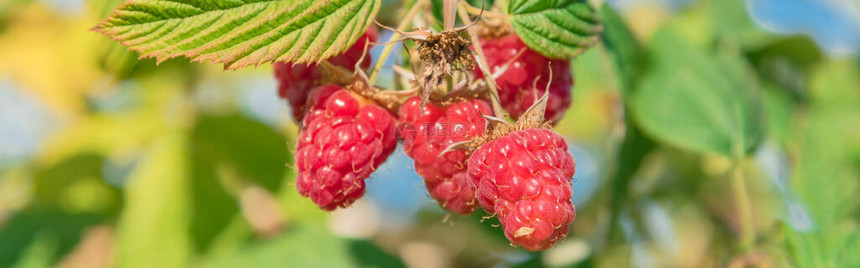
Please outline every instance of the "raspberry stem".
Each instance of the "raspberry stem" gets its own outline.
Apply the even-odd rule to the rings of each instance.
[[[464,7],[468,13],[472,14],[473,15],[477,15],[481,14],[486,17],[503,20],[507,17],[505,14],[500,13],[493,11],[472,6],[467,4]]]
[[[731,182],[739,219],[740,229],[740,245],[742,251],[747,251],[752,247],[755,239],[755,231],[751,208],[751,204],[740,161],[732,167],[731,174]]]
[[[457,8],[457,4],[460,0],[444,0],[443,4],[444,26],[444,30],[448,31],[453,29],[456,18]]]
[[[371,86],[375,85],[375,82],[378,77],[379,71],[381,70],[389,55],[392,52],[397,40],[401,37],[398,32],[403,32],[410,25],[412,20],[421,8],[428,3],[428,0],[418,0],[413,5],[396,29],[398,30],[391,35],[372,70],[369,80]]]
[[[479,68],[483,73],[489,89],[489,93],[494,115],[499,118],[503,118],[506,113],[502,107],[498,93],[496,84],[489,69],[486,57],[480,44],[480,41],[474,27],[469,27],[468,31],[476,52],[477,54],[476,61]],[[461,18],[465,23],[471,20],[466,9],[467,3],[462,2],[458,10]]]

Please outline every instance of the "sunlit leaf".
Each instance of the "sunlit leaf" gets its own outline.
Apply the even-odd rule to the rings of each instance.
[[[823,107],[857,107],[860,103],[860,67],[855,60],[827,60],[816,66],[811,74],[809,91],[810,97],[814,104]]]
[[[126,186],[126,203],[118,224],[116,247],[117,252],[115,260],[118,267],[185,267],[189,260],[191,245],[188,232],[190,208],[190,195],[189,166],[186,137],[177,132],[170,132],[155,141],[145,157],[132,173]]]
[[[83,152],[90,152],[104,155],[122,157],[135,153],[158,131],[164,127],[164,122],[154,114],[149,112],[134,112],[110,115],[100,114],[89,117],[65,129],[58,130],[46,140],[40,158],[47,164],[56,163]],[[132,128],[136,131],[127,131]]]
[[[802,139],[797,141],[801,146],[792,184],[792,192],[798,196],[799,203],[789,211],[793,223],[787,226],[786,242],[797,265],[804,267],[855,267],[860,264],[858,258],[854,257],[860,239],[856,214],[858,206],[857,195],[860,190],[860,178],[849,157],[852,152],[858,150],[845,145],[853,136],[855,126],[860,125],[860,110],[855,107],[835,109],[822,107],[813,110],[803,130]]]
[[[318,62],[341,53],[354,43],[372,22],[380,5],[380,0],[307,0],[285,1],[272,0],[256,1],[207,1],[189,0],[179,1],[157,0],[129,1],[119,7],[113,14],[98,25],[96,30],[119,41],[145,57],[155,58],[160,62],[170,58],[184,56],[196,61],[205,61],[224,64],[226,69],[236,69],[275,61],[308,62]]]

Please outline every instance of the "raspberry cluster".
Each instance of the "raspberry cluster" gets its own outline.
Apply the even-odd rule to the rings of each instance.
[[[281,98],[287,99],[292,109],[293,118],[300,123],[304,117],[308,95],[313,88],[320,85],[320,79],[322,79],[322,74],[316,65],[284,63],[274,63],[275,75],[279,82],[279,89],[278,93]],[[375,27],[371,27],[349,48],[344,53],[327,60],[331,64],[353,70],[360,59],[368,42],[376,42],[378,34]],[[359,65],[362,68],[369,68],[371,61],[370,56],[366,55]]]
[[[491,72],[494,72],[507,64],[507,68],[503,74],[496,79],[500,101],[506,111],[510,113],[512,117],[518,118],[544,94],[548,83],[550,96],[547,105],[545,118],[554,123],[561,119],[571,103],[571,89],[574,82],[568,60],[556,59],[550,59],[527,47],[517,35],[512,34],[499,38],[482,40],[481,45]],[[481,79],[484,74],[478,69],[474,69],[474,74]],[[552,80],[550,84],[550,71],[552,75]],[[522,51],[522,55],[517,56]]]
[[[474,185],[469,182],[466,170],[467,155],[465,151],[451,151],[443,153],[447,147],[457,142],[465,141],[483,135],[485,131],[485,120],[483,116],[492,114],[490,106],[486,101],[480,99],[464,100],[445,106],[440,106],[428,103],[422,110],[420,97],[412,97],[401,106],[400,113],[400,123],[405,125],[404,129],[411,127],[416,130],[413,136],[404,138],[403,144],[405,153],[414,160],[414,167],[418,174],[422,177],[431,196],[445,209],[458,214],[468,214],[474,211],[476,206]]]
[[[365,193],[365,180],[388,156],[396,146],[394,132],[395,118],[382,108],[354,95],[349,91],[333,85],[325,85],[313,90],[309,99],[310,107],[302,123],[295,156],[295,162],[298,172],[296,185],[300,194],[309,198],[322,209],[333,210],[339,207],[348,207]]]
[[[469,178],[477,188],[479,205],[487,212],[498,216],[506,236],[512,243],[533,251],[547,249],[568,233],[568,225],[575,219],[575,211],[571,200],[572,196],[571,179],[575,172],[575,162],[571,154],[567,152],[567,145],[563,137],[551,130],[536,128],[514,132],[483,145],[472,154],[468,161]]]
[[[504,109],[519,121],[514,125],[500,119],[488,120],[495,113],[482,93],[454,94],[459,92],[443,92],[430,100],[430,94],[384,94],[357,75],[351,85],[321,85],[326,79],[316,65],[277,63],[274,71],[280,83],[279,95],[291,103],[293,116],[301,125],[295,152],[298,192],[326,211],[347,207],[365,194],[365,181],[386,159],[396,146],[397,138],[402,138],[404,151],[414,162],[414,168],[423,179],[429,193],[443,209],[466,216],[480,207],[488,213],[498,216],[505,235],[512,243],[531,251],[547,249],[566,236],[575,217],[575,210],[571,200],[575,162],[562,136],[544,127],[546,122],[558,122],[570,104],[573,81],[568,60],[547,58],[528,48],[516,35],[511,34],[498,38],[485,39],[481,44],[493,72],[506,65],[506,71],[497,78],[499,101]],[[356,66],[363,69],[370,66],[370,55],[358,64],[367,42],[376,42],[377,32],[372,28],[343,54],[328,60],[331,64],[352,70]],[[550,98],[542,99],[548,84]],[[475,74],[481,78],[482,72],[475,70]],[[463,146],[468,150],[453,149]]]

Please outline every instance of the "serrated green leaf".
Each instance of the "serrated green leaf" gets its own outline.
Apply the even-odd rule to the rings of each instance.
[[[95,30],[119,41],[145,58],[155,58],[160,62],[175,57],[184,56],[196,61],[206,61],[214,63],[223,63],[226,69],[234,69],[276,61],[287,61],[299,63],[318,62],[341,53],[356,41],[371,23],[380,6],[380,0],[292,0],[219,1],[185,0],[138,0],[125,2],[115,12],[97,26]]]
[[[651,59],[654,63],[653,70],[642,78],[642,83],[634,94],[633,106],[635,118],[646,133],[660,141],[699,153],[714,153],[736,159],[742,158],[754,150],[761,139],[759,104],[756,95],[758,91],[757,81],[739,55],[714,55],[698,49],[677,36],[670,31],[662,30],[655,35],[651,50]]]
[[[507,11],[511,18],[511,22],[515,31],[528,47],[550,58],[573,58],[598,42],[602,27],[599,19],[594,9],[584,0],[510,0]]]

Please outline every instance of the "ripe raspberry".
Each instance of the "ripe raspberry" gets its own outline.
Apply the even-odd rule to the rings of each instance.
[[[470,181],[477,186],[478,202],[485,211],[498,216],[506,236],[513,244],[522,246],[531,251],[547,249],[568,233],[569,225],[576,217],[572,199],[571,179],[575,172],[575,161],[571,154],[567,152],[567,145],[562,136],[548,129],[533,128],[513,132],[507,135],[484,144],[471,155],[468,162],[468,170]]]
[[[365,193],[365,180],[384,161],[396,146],[396,139],[394,135],[395,118],[382,108],[369,101],[354,95],[349,91],[333,85],[326,85],[314,89],[309,97],[310,109],[303,121],[297,143],[295,162],[298,172],[296,185],[300,194],[309,198],[321,208],[325,210],[333,210],[339,207],[348,207]]]
[[[279,96],[288,100],[292,109],[293,117],[297,122],[301,122],[305,112],[308,94],[314,87],[319,86],[319,80],[322,79],[322,75],[315,65],[283,63],[277,63],[274,65],[275,71],[275,75],[280,83],[279,92]],[[365,46],[368,42],[376,42],[378,33],[375,27],[370,27],[354,44],[343,53],[327,60],[332,64],[352,70],[361,57],[363,53]],[[371,61],[369,53],[361,63],[360,68],[369,68]]]
[[[427,103],[422,111],[420,104],[420,98],[414,97],[405,102],[400,108],[401,116],[401,126],[405,125],[413,127],[416,131],[412,137],[405,137],[404,152],[413,159],[416,171],[422,177],[430,194],[443,208],[456,213],[465,215],[474,211],[476,207],[475,196],[475,187],[468,180],[466,162],[468,158],[465,151],[452,151],[439,155],[451,144],[483,135],[485,130],[485,120],[481,115],[491,115],[492,111],[488,103],[479,99],[465,100],[446,106],[439,106]]]
[[[517,35],[513,34],[497,39],[485,39],[480,42],[487,60],[491,73],[503,66],[516,56],[521,49],[526,48],[523,53],[509,64],[505,72],[496,81],[499,87],[499,96],[501,104],[514,118],[518,118],[539,98],[544,94],[549,78],[551,69],[553,80],[549,88],[550,96],[544,118],[554,123],[560,120],[571,103],[571,89],[574,82],[568,60],[550,59],[527,47]],[[478,78],[483,78],[483,74],[477,67],[473,72]],[[535,78],[538,80],[535,87]]]

